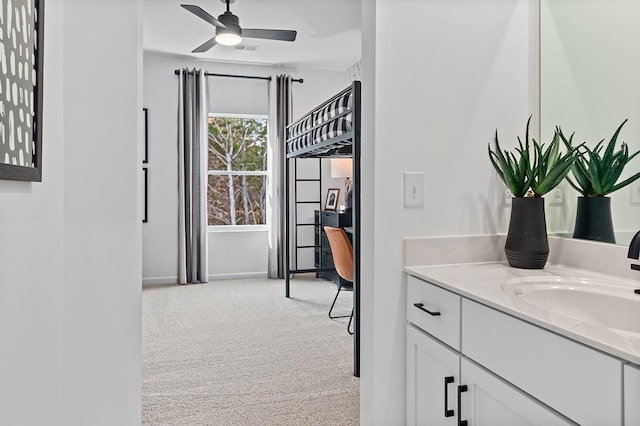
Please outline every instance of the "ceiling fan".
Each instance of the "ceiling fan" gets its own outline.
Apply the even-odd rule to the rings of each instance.
[[[201,53],[207,51],[217,44],[229,46],[233,46],[242,42],[243,37],[248,38],[253,38],[286,41],[294,42],[298,31],[292,30],[268,29],[244,29],[239,26],[239,18],[230,11],[230,4],[236,0],[219,0],[226,5],[226,12],[215,18],[198,6],[182,4],[181,6],[205,21],[211,24],[216,28],[214,37],[193,50],[192,53]]]

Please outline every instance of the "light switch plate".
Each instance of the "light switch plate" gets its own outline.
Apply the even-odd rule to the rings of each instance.
[[[404,172],[404,207],[424,207],[424,172]]]

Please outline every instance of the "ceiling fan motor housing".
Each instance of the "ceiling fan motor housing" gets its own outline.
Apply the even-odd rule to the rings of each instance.
[[[202,53],[207,51],[217,44],[221,44],[227,46],[234,46],[242,42],[243,36],[243,32],[239,22],[239,18],[229,10],[229,5],[234,0],[220,0],[227,5],[227,10],[216,19],[197,5],[181,4],[182,7],[215,27],[215,36],[193,50],[193,53]],[[244,34],[249,38],[265,39],[268,40],[295,41],[297,33],[295,30],[267,29],[253,29],[245,29]]]
[[[238,17],[232,13],[228,11],[218,16],[218,21],[219,21],[226,26],[226,29],[218,28],[215,30],[218,32],[229,32],[241,35],[242,31],[240,26]]]

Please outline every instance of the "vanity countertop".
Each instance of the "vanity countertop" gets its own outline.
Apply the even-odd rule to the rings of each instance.
[[[631,293],[633,289],[640,288],[640,280],[628,280],[575,268],[549,264],[540,270],[529,270],[512,268],[505,262],[484,262],[482,263],[463,263],[427,266],[405,266],[404,271],[409,275],[426,281],[470,299],[544,328],[637,365],[640,365],[640,335],[632,333],[618,333],[604,327],[590,324],[567,317],[518,304],[507,295],[501,288],[502,283],[512,279],[536,277],[563,278],[579,278],[614,282],[619,285],[628,286]]]

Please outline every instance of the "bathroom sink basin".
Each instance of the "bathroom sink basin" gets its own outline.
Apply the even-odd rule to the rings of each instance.
[[[604,327],[623,335],[640,336],[640,295],[634,293],[634,289],[630,286],[608,281],[577,278],[555,277],[529,277],[509,280],[504,282],[501,286],[502,291],[509,296],[516,305],[522,308],[532,308],[538,312],[558,315],[586,323]]]

